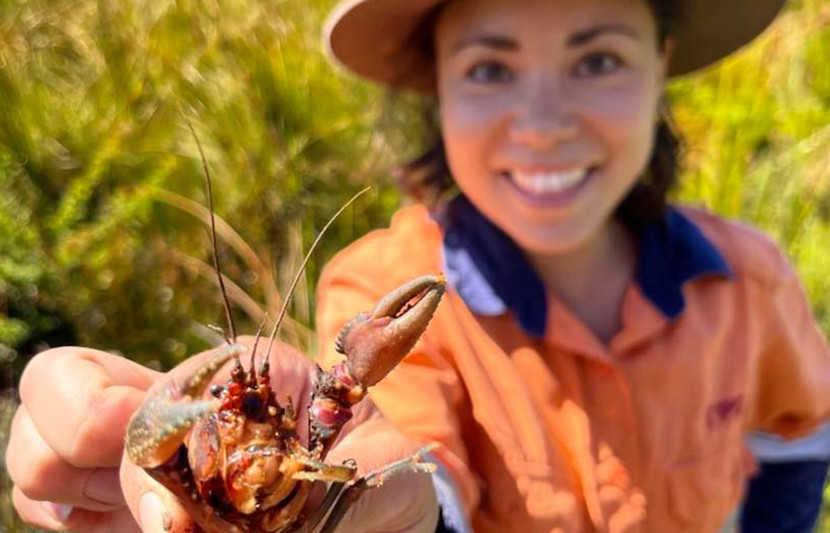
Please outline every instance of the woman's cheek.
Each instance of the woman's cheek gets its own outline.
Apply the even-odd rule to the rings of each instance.
[[[472,95],[458,97],[453,101],[442,105],[443,132],[460,136],[475,136],[483,131],[487,131],[496,120],[500,112],[500,105],[496,98],[488,98],[482,95]]]
[[[451,168],[455,172],[461,172],[485,167],[487,158],[493,147],[495,131],[493,126],[496,121],[493,113],[484,106],[474,105],[476,103],[467,101],[452,106],[450,110],[442,114],[442,130],[446,149]]]
[[[631,160],[631,165],[635,167],[643,167],[650,156],[657,118],[656,107],[656,97],[640,90],[629,90],[607,95],[594,101],[586,115],[611,148],[625,159]]]

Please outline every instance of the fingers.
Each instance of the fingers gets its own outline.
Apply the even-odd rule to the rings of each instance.
[[[131,463],[125,456],[120,472],[122,489],[130,512],[143,533],[192,533],[198,530],[196,526],[172,494],[152,478],[142,469]]]
[[[337,531],[348,531],[352,533],[381,533],[391,531],[402,533],[434,533],[438,518],[438,505],[430,474],[408,472],[394,476],[379,487],[365,492],[344,517]],[[418,447],[379,415],[374,415],[355,428],[334,447],[327,458],[327,462],[336,464],[348,459],[356,459],[359,475],[379,470],[390,463],[412,455]]]
[[[309,392],[309,388],[313,365],[307,357],[296,349],[284,343],[277,341],[268,355],[270,367],[271,384],[278,396],[279,401],[283,401],[286,394],[291,394],[295,402]],[[262,339],[257,348],[256,364],[258,373],[268,343]],[[239,343],[248,347],[250,353],[254,343],[254,337],[244,336],[238,339]],[[243,360],[244,369],[249,370],[250,365],[248,360]]]
[[[29,499],[56,502],[99,512],[108,512],[124,505],[118,475],[118,470],[114,468],[92,469],[81,469],[74,467],[60,457],[42,438],[35,427],[24,406],[20,406],[14,418],[7,453],[10,459],[7,464],[7,469],[11,479],[21,493]]]
[[[40,354],[29,363],[21,378],[20,390],[21,398],[38,433],[50,448],[64,461],[77,468],[117,467],[120,463],[125,427],[131,415],[144,399],[146,389],[161,375],[126,359],[102,352],[80,348],[58,348]]]
[[[142,533],[136,522],[126,507],[121,507],[117,510],[107,513],[101,513],[78,508],[74,508],[31,499],[26,496],[15,486],[12,493],[12,502],[20,516],[25,522],[34,526],[46,529],[60,531],[70,530],[76,533]]]
[[[438,523],[439,509],[433,485],[429,475],[406,473],[395,477],[384,483],[381,487],[364,492],[343,518],[336,532],[363,533],[430,533],[435,532]]]
[[[309,359],[299,351],[288,345],[277,341],[272,348],[269,358],[270,367],[271,385],[277,394],[279,401],[284,401],[285,395],[290,394],[296,403],[299,397],[304,397],[306,392],[310,392],[309,387],[312,365]],[[192,356],[188,358],[169,372],[156,386],[161,386],[170,379],[184,379],[205,363],[207,359],[214,357],[225,347],[218,347]],[[240,336],[236,342],[246,347],[247,351],[240,356],[240,361],[246,373],[251,371],[250,355],[255,341],[253,336]],[[217,384],[226,384],[234,364],[232,360],[224,366],[213,378],[211,382]],[[267,340],[262,338],[258,344],[255,361],[257,376],[260,372],[260,368],[267,346]]]
[[[52,530],[59,530],[66,529],[65,522],[72,510],[71,506],[67,506],[62,510],[53,504],[28,498],[23,493],[18,486],[14,486],[12,492],[12,501],[14,506],[23,521],[31,525]]]
[[[82,348],[60,348],[39,354],[28,365],[21,379],[20,390],[22,401],[13,421],[5,463],[14,485],[13,496],[14,506],[25,521],[47,529],[70,530],[80,533],[139,532],[138,527],[124,504],[118,473],[125,426],[132,413],[144,398],[146,390],[161,375],[115,355]]]
[[[355,459],[358,464],[358,475],[361,476],[379,469],[402,458],[408,457],[415,453],[419,447],[378,414],[375,414],[352,429],[330,452],[326,458],[326,462],[336,464],[348,459]]]

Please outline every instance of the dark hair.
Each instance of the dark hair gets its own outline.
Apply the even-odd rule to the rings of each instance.
[[[629,226],[637,228],[660,219],[665,212],[668,195],[676,181],[680,152],[682,144],[679,135],[675,132],[668,109],[664,105],[655,132],[653,151],[645,174],[618,206],[616,215]],[[456,187],[449,168],[434,101],[425,101],[421,113],[425,131],[424,145],[428,147],[421,155],[399,167],[394,174],[399,186],[406,195],[432,209],[438,209],[446,198],[454,194]],[[658,45],[662,48],[682,16],[681,0],[646,0],[657,21]],[[434,38],[432,29],[439,12],[437,10],[428,16],[420,31],[416,32],[419,40],[416,44],[432,55]]]

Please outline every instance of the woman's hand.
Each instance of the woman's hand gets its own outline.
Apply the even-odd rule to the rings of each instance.
[[[47,529],[98,532],[136,532],[140,531],[127,506],[119,479],[125,428],[131,415],[144,399],[148,388],[164,375],[112,354],[84,348],[58,348],[38,354],[26,367],[19,386],[22,403],[14,417],[6,457],[6,467],[14,484],[13,499],[15,507],[25,522]]]
[[[215,355],[214,350],[190,358],[166,376],[116,356],[82,348],[61,348],[38,355],[28,366],[21,381],[22,404],[15,417],[7,457],[8,469],[15,484],[14,503],[24,521],[49,529],[70,529],[77,532],[131,532],[194,531],[193,523],[170,493],[122,455],[126,424],[153,384],[157,387],[171,378],[184,375],[204,358]],[[403,474],[364,494],[346,515],[338,530],[359,533],[401,531],[416,533],[434,531],[438,509],[429,475]],[[356,406],[354,419],[345,426],[342,437],[326,460],[335,465],[348,458],[357,460],[360,475],[411,454],[416,447],[380,416],[368,401]],[[304,356],[282,344],[274,349],[271,359],[271,379],[280,400],[290,392],[299,406],[308,405],[313,366]],[[227,380],[227,369],[216,380]],[[250,347],[252,339],[241,339]],[[301,407],[300,414],[305,418],[306,410]],[[302,418],[298,427],[307,427]]]

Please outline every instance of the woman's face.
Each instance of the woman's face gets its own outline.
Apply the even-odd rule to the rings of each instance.
[[[574,251],[608,227],[614,211],[643,172],[650,156],[667,61],[657,42],[656,21],[644,0],[459,0],[449,3],[436,24],[436,51],[441,125],[450,169],[460,189],[490,219],[529,253],[548,255]]]

